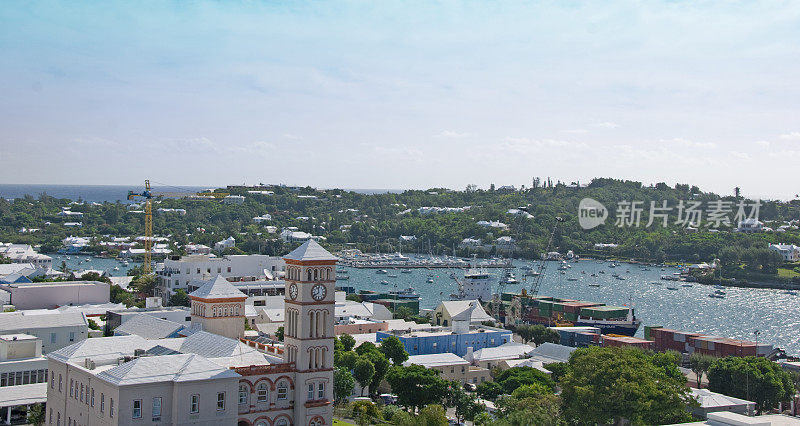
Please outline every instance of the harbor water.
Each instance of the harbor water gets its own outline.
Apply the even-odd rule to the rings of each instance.
[[[592,259],[571,263],[570,268],[562,275],[557,262],[547,262],[539,294],[549,296],[589,301],[620,306],[632,305],[638,318],[643,321],[636,337],[643,337],[644,325],[658,325],[668,328],[755,341],[754,331],[759,330],[758,340],[784,349],[791,354],[800,354],[800,296],[786,294],[781,290],[725,287],[726,296],[722,299],[707,296],[716,289],[712,286],[661,280],[661,275],[670,275],[679,269],[672,267],[650,267],[646,271],[639,265],[621,263],[615,268],[609,268],[610,262],[599,262]],[[388,274],[377,274],[375,269],[347,268],[350,279],[338,284],[351,286],[358,290],[371,290],[385,292],[413,287],[420,296],[420,308],[433,308],[442,300],[448,300],[450,294],[456,292],[457,284],[449,275],[454,271],[460,279],[464,271],[441,269],[414,269],[408,274],[391,268]],[[535,263],[515,261],[515,273],[520,284],[506,286],[506,291],[518,292],[525,288],[529,289],[534,277],[524,277],[523,265],[537,267]],[[502,269],[489,270],[495,282],[499,281]],[[620,275],[624,280],[613,277],[615,273]],[[433,278],[434,283],[427,283],[428,278]],[[388,285],[380,284],[388,280]]]
[[[789,354],[800,355],[800,297],[785,293],[781,290],[727,287],[723,299],[707,297],[715,288],[706,285],[661,280],[661,275],[670,275],[679,269],[672,267],[650,267],[646,271],[639,265],[621,263],[615,268],[609,268],[610,262],[600,262],[593,260],[582,260],[568,264],[572,266],[561,274],[557,262],[548,262],[538,294],[622,306],[632,305],[643,324],[636,335],[642,338],[644,325],[657,325],[674,329],[749,340],[755,340],[754,331],[760,331],[758,340],[785,349]],[[454,272],[459,278],[463,276],[463,270],[413,268],[410,273],[401,273],[399,269],[388,269],[389,274],[378,274],[376,269],[361,269],[350,267],[339,267],[348,270],[349,280],[339,281],[339,285],[351,286],[357,290],[370,290],[385,292],[412,287],[421,296],[420,307],[433,308],[442,300],[448,300],[459,286],[449,275]],[[125,266],[120,261],[81,255],[53,255],[53,266],[58,269],[63,259],[71,270],[94,269],[107,271],[113,276],[123,276],[135,263]],[[519,292],[524,288],[529,289],[534,277],[525,277],[523,266],[537,267],[535,263],[516,260],[514,272],[521,283],[505,287],[508,292]],[[503,269],[489,269],[494,282],[498,282]],[[611,275],[616,273],[625,279],[619,280]],[[434,283],[426,282],[430,277]]]

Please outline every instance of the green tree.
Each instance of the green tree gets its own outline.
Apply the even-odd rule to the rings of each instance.
[[[390,363],[382,353],[377,350],[365,353],[363,356],[373,364],[375,371],[369,386],[370,395],[377,393],[378,388],[386,376],[390,367]]]
[[[381,420],[382,416],[380,411],[376,405],[370,401],[356,401],[351,404],[352,416],[355,419],[359,426],[365,426],[371,424],[377,420]]]
[[[547,342],[556,344],[560,342],[560,336],[558,332],[542,325],[537,324],[532,326],[532,339],[534,343],[538,346],[542,344]]]
[[[500,372],[495,378],[495,382],[502,388],[503,393],[510,394],[521,386],[528,385],[539,385],[550,390],[550,392],[555,391],[555,382],[546,373],[530,367],[514,367]]]
[[[432,404],[424,407],[419,414],[418,419],[421,424],[425,426],[448,426],[448,421],[444,407],[437,404]]]
[[[351,351],[347,351],[345,352],[341,352],[335,355],[334,363],[336,367],[340,367],[344,368],[348,370],[354,370],[356,363],[360,357],[355,352]]]
[[[377,352],[378,350],[374,343],[370,342],[363,342],[362,344],[355,348],[355,352],[359,355],[362,356],[370,352]]]
[[[380,351],[389,359],[391,360],[394,365],[400,365],[408,359],[409,355],[401,341],[395,336],[393,335],[381,341]]]
[[[104,282],[110,284],[111,284],[111,280],[107,277],[101,276],[99,273],[95,272],[90,272],[83,274],[80,278],[81,280],[86,281],[95,281]]]
[[[406,367],[396,366],[391,368],[386,377],[386,379],[391,386],[393,391],[398,397],[398,403],[403,406],[411,408],[415,410],[420,407],[438,402],[445,398],[447,394],[449,383],[445,380],[439,377],[438,371],[430,369],[417,365],[413,365]]]
[[[696,376],[696,382],[698,388],[702,388],[701,382],[704,374],[707,372],[711,365],[715,360],[715,358],[711,356],[703,354],[698,353],[694,353],[690,355],[689,362],[690,367],[693,372]]]
[[[276,331],[275,336],[278,341],[284,341],[284,337],[285,332],[284,330],[284,326],[279,326]]]
[[[478,385],[476,391],[480,398],[493,401],[503,394],[503,388],[497,383],[492,381],[492,382],[487,381],[482,383]]]
[[[788,401],[794,393],[795,389],[790,374],[782,370],[779,365],[762,357],[728,357],[715,360],[709,368],[707,374],[709,385],[709,390],[731,396],[756,402],[757,408],[759,412],[776,407],[778,403]]]
[[[346,333],[343,333],[339,338],[339,339],[342,344],[345,351],[349,351],[352,350],[356,343],[355,339],[350,335]]]
[[[567,420],[579,424],[601,424],[618,423],[626,420],[635,425],[648,424],[680,423],[690,418],[686,409],[686,404],[692,401],[685,383],[685,378],[681,381],[674,379],[672,372],[665,371],[666,367],[654,364],[651,357],[640,350],[631,348],[593,348],[577,349],[572,355],[569,362],[569,370],[561,381],[564,414]],[[673,364],[672,369],[678,370]]]
[[[391,420],[392,424],[396,426],[420,426],[416,418],[407,412],[402,410],[395,413],[394,414]]]
[[[449,407],[454,407],[456,416],[459,419],[473,420],[476,415],[486,408],[482,405],[477,403],[474,394],[468,394],[464,389],[460,382],[454,381],[450,383],[449,391],[446,400],[446,405]]]
[[[30,407],[27,413],[27,422],[35,426],[40,426],[44,424],[46,420],[46,413],[43,404],[37,403]]]
[[[184,289],[177,289],[174,294],[169,297],[170,305],[175,306],[190,306],[190,299],[188,295]]]
[[[349,370],[342,368],[336,368],[334,371],[334,395],[337,402],[344,400],[352,394],[354,388],[355,380]]]
[[[373,377],[375,373],[375,368],[373,364],[367,359],[362,357],[357,360],[353,369],[353,374],[354,378],[359,384],[362,388],[361,392],[361,396],[363,396],[364,389],[368,387],[371,383]]]
[[[551,363],[544,366],[547,370],[551,371],[551,377],[555,382],[559,382],[563,376],[567,373],[569,368],[569,364],[565,362],[558,362],[556,363]]]
[[[498,405],[500,417],[494,425],[499,426],[526,425],[558,426],[567,424],[563,418],[561,407],[562,403],[560,398],[539,385],[526,385],[520,387],[509,396],[500,399]]]
[[[110,301],[113,303],[119,303],[123,304],[128,307],[134,305],[135,301],[133,295],[120,287],[120,286],[114,284],[110,286]]]

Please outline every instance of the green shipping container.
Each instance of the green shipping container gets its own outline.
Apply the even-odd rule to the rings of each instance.
[[[652,330],[655,329],[664,328],[661,326],[656,325],[652,326],[645,326],[644,333],[644,338],[647,340],[654,340],[654,336],[652,334]]]

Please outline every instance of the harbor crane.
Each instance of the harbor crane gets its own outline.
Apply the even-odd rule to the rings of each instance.
[[[128,190],[127,199],[132,201],[139,197],[143,198],[145,202],[145,222],[144,247],[143,274],[149,274],[152,270],[152,246],[153,242],[152,221],[152,198],[191,198],[197,200],[213,200],[223,198],[231,194],[220,192],[208,191],[199,193],[185,192],[152,192],[149,179],[145,179],[145,190],[140,193]]]

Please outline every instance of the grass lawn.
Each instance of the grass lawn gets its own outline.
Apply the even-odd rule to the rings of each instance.
[[[783,268],[779,268],[778,271],[778,275],[779,277],[788,278],[793,278],[799,276],[800,276],[800,273],[793,271],[795,270]]]
[[[333,425],[336,426],[356,426],[350,423],[335,419],[333,419]]]

